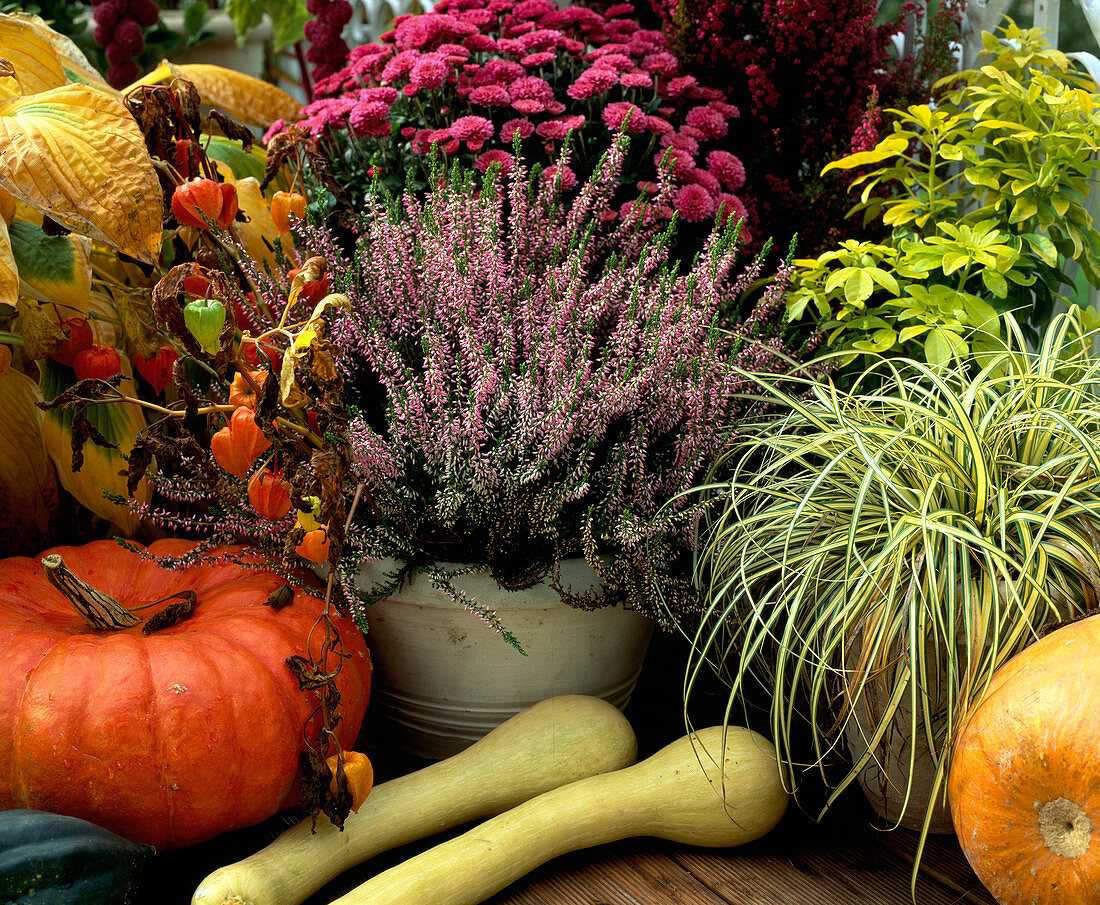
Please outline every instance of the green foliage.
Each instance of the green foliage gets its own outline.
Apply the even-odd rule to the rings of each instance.
[[[720,508],[707,529],[697,577],[708,599],[688,666],[688,698],[701,671],[713,665],[730,685],[731,703],[758,679],[771,689],[770,727],[789,788],[801,786],[808,753],[837,798],[872,757],[888,760],[885,730],[905,702],[911,738],[927,741],[941,794],[953,739],[969,706],[979,697],[996,669],[1035,639],[1043,626],[1096,606],[1100,579],[1100,362],[1076,312],[1056,316],[1038,352],[1028,352],[1012,317],[1005,316],[1006,339],[977,372],[962,361],[938,369],[916,360],[878,356],[845,393],[822,381],[785,384],[772,375],[753,376],[779,414],[740,427],[743,440],[717,472],[729,478],[699,490]],[[826,768],[854,734],[872,741],[839,781]],[[853,704],[871,687],[888,703],[875,722],[855,715]],[[811,727],[813,754],[794,741],[804,721]]]
[[[227,0],[225,8],[232,21],[242,43],[246,34],[261,23],[265,12],[270,16],[273,27],[273,44],[276,52],[303,40],[303,26],[313,17],[307,10],[305,0]]]
[[[881,244],[848,242],[814,259],[799,260],[789,304],[792,319],[813,311],[839,347],[854,353],[901,352],[941,366],[952,357],[986,351],[1000,332],[998,320],[1012,310],[1029,340],[1036,343],[1064,283],[1066,262],[1076,260],[1090,285],[1100,285],[1100,240],[1086,202],[1100,166],[1100,116],[1092,83],[1078,73],[1067,56],[1046,46],[1038,32],[1008,25],[1000,38],[984,35],[984,66],[955,77],[963,81],[937,109],[918,104],[896,113],[893,132],[872,149],[829,164],[824,170],[867,168],[852,181],[862,192],[850,214],[861,213],[864,225],[876,220],[892,230]]]

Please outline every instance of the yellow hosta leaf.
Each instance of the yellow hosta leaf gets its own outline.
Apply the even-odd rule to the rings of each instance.
[[[139,260],[155,264],[161,248],[162,195],[159,181],[137,123],[120,102],[89,87],[68,85],[28,97],[0,100],[0,186],[53,218],[72,231],[103,242]]]
[[[185,79],[194,85],[204,103],[219,108],[244,123],[265,128],[277,119],[296,120],[302,105],[290,95],[271,84],[237,71],[210,64],[192,64],[178,65],[164,61],[154,70],[130,86],[127,91],[138,85],[153,84],[175,78]]]
[[[110,441],[117,444],[117,449],[101,447],[89,441],[84,447],[84,464],[79,472],[72,472],[71,430],[72,413],[60,409],[47,412],[42,425],[42,434],[45,450],[53,462],[62,486],[82,505],[97,515],[113,523],[126,535],[133,535],[140,519],[127,507],[109,500],[103,495],[105,491],[125,498],[127,463],[123,457],[131,450],[138,431],[146,426],[142,410],[134,404],[112,402],[93,406],[88,409],[88,420]],[[41,385],[44,398],[51,400],[64,390],[72,379],[70,371],[47,360],[41,363]],[[132,369],[126,356],[120,353],[123,373],[126,378],[120,386],[124,392],[133,388]],[[141,481],[133,498],[146,503],[151,498],[147,481]]]
[[[48,545],[58,517],[59,501],[56,472],[43,447],[41,432],[43,414],[34,404],[42,398],[37,384],[23,373],[10,368],[0,379],[0,410],[3,414],[3,429],[0,433],[0,526],[0,556],[32,555]]]
[[[40,29],[28,22],[9,15],[0,15],[0,57],[9,61],[15,73],[15,77],[0,78],[0,98],[9,98],[34,94],[64,85],[67,81],[63,67],[53,44]]]
[[[271,216],[269,203],[260,190],[258,181],[251,176],[235,181],[239,207],[249,219],[247,223],[234,223],[232,228],[240,239],[250,257],[269,272],[275,272],[277,267],[276,257],[273,249],[281,245],[288,256],[292,249],[289,235],[280,237]]]
[[[19,275],[12,251],[8,228],[4,218],[0,217],[0,304],[16,307],[19,285]]]
[[[40,16],[17,12],[13,17],[32,26],[51,43],[56,53],[67,81],[87,85],[120,98],[122,94],[109,85],[90,62],[74,41],[50,28]]]

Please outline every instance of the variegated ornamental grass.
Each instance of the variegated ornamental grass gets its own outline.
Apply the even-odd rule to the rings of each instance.
[[[911,735],[930,738],[936,773],[933,796],[943,796],[951,749],[963,716],[999,666],[1035,639],[1042,628],[1096,606],[1100,583],[1100,364],[1076,314],[1056,318],[1038,352],[1028,352],[1013,321],[1003,351],[938,369],[913,360],[882,359],[864,371],[846,393],[818,381],[787,393],[767,374],[755,378],[781,409],[780,416],[743,428],[743,442],[723,461],[727,480],[701,489],[725,497],[699,562],[709,602],[690,657],[686,688],[688,701],[701,671],[715,663],[730,684],[730,710],[754,677],[771,687],[770,721],[786,782],[796,789],[807,768],[826,771],[853,720],[853,703],[875,682],[889,703],[869,740],[868,750],[832,788],[827,808],[872,758],[903,701],[911,704]],[[801,720],[810,723],[814,764],[807,765],[796,735]]]

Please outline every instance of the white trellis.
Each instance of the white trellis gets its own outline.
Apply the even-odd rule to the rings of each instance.
[[[433,7],[435,0],[350,0],[354,14],[343,34],[350,47],[376,41],[380,35],[387,30],[394,17],[406,13],[427,12]]]

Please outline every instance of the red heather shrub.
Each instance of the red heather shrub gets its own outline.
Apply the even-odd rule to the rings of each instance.
[[[297,125],[320,143],[334,174],[357,201],[366,196],[375,171],[386,187],[401,192],[410,173],[415,189],[427,188],[427,157],[434,147],[446,160],[485,172],[492,163],[509,170],[517,140],[526,161],[544,167],[555,164],[565,141],[573,141],[570,169],[562,172],[562,188],[587,180],[614,135],[624,128],[637,136],[623,169],[621,187],[601,216],[606,222],[625,215],[638,197],[637,183],[655,182],[663,156],[669,152],[677,190],[656,214],[667,219],[675,209],[704,236],[718,215],[743,217],[746,208],[737,194],[745,179],[742,163],[727,150],[715,169],[709,159],[723,148],[737,110],[720,90],[701,85],[694,76],[682,73],[663,33],[641,27],[628,4],[614,6],[603,15],[582,6],[559,7],[550,0],[441,0],[429,14],[397,16],[394,29],[377,42],[352,49],[346,67],[315,84],[317,100],[303,110],[304,121]],[[273,126],[269,137],[287,127],[280,121]]]
[[[878,107],[904,106],[928,98],[931,82],[952,69],[948,44],[958,36],[962,2],[949,0],[941,4],[922,46],[906,60],[897,59],[892,38],[901,31],[898,23],[876,24],[877,0],[652,0],[654,9],[662,18],[684,70],[723,89],[742,114],[720,143],[743,163],[750,177],[740,193],[746,203],[755,237],[775,236],[778,247],[784,248],[791,233],[799,232],[799,254],[811,254],[852,231],[853,223],[840,224],[851,202],[846,192],[848,177],[835,173],[820,177],[824,164],[877,141]],[[904,5],[901,16],[924,16],[924,1]],[[710,123],[693,124],[704,132]]]

